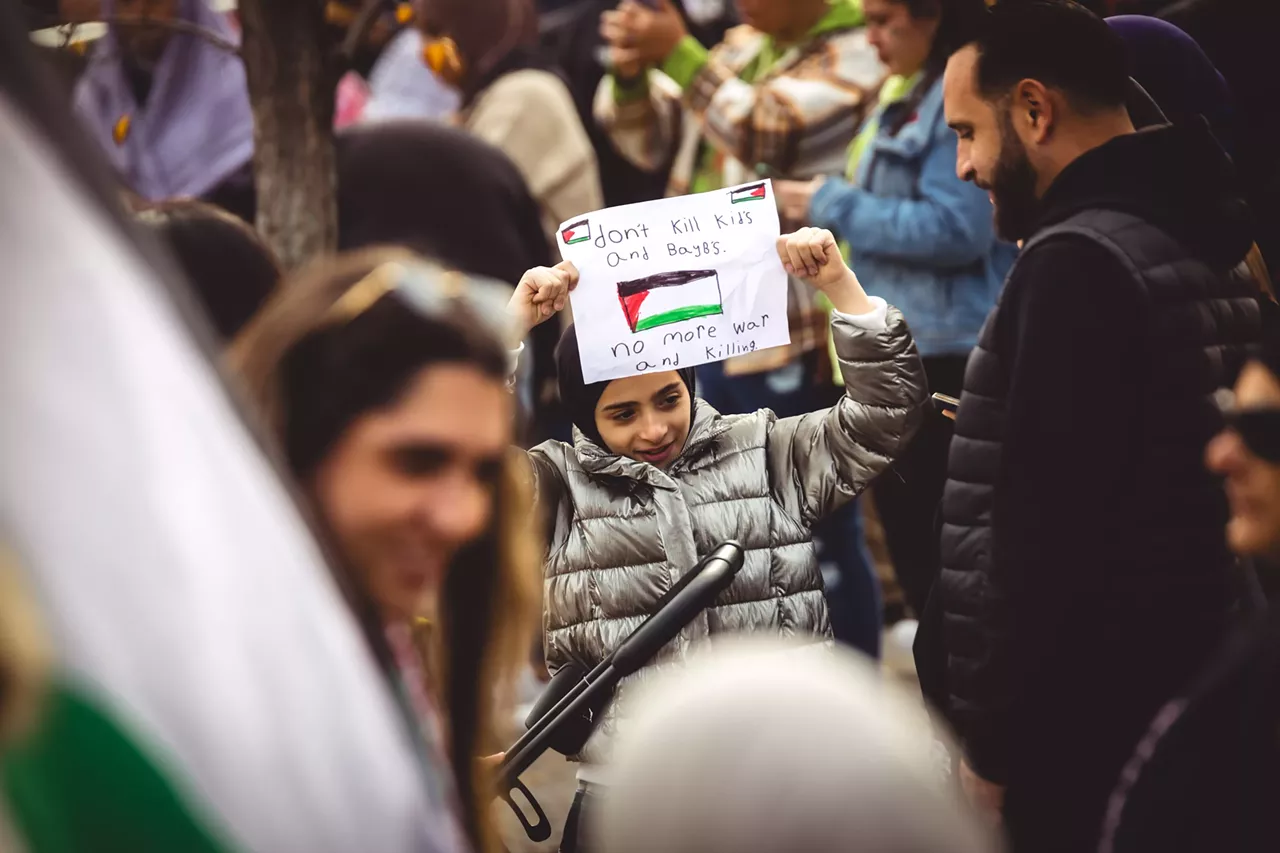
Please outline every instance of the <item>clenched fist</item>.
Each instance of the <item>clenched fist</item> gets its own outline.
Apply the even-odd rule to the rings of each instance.
[[[845,263],[836,240],[829,230],[809,227],[777,238],[777,252],[786,272],[804,280],[827,296],[838,311],[848,314],[862,314],[871,311],[873,307],[854,274]]]
[[[536,267],[527,271],[522,277],[508,304],[508,311],[512,318],[515,340],[509,342],[513,348],[523,340],[533,328],[562,310],[567,305],[569,293],[577,286],[579,274],[575,266],[569,261],[563,261],[553,267]]]

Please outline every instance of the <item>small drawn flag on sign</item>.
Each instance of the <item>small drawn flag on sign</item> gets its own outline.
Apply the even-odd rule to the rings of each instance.
[[[735,189],[730,192],[731,203],[735,204],[739,203],[764,200],[766,197],[766,186],[764,182]]]
[[[566,245],[570,245],[591,240],[591,234],[590,225],[588,219],[584,219],[570,224],[561,230],[561,234],[562,240]]]

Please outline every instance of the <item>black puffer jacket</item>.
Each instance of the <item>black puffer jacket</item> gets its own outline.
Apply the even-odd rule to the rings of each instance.
[[[1006,819],[1017,850],[1083,850],[1095,840],[1106,797],[1132,747],[1159,706],[1198,669],[1223,635],[1229,602],[1228,555],[1223,539],[1225,509],[1220,490],[1202,466],[1203,447],[1221,424],[1211,394],[1230,381],[1259,329],[1259,312],[1250,283],[1236,270],[1251,243],[1247,212],[1231,187],[1230,165],[1204,127],[1162,127],[1116,139],[1076,159],[1047,190],[1036,232],[1019,257],[968,365],[943,504],[941,585],[949,714],[979,775],[1008,784]]]

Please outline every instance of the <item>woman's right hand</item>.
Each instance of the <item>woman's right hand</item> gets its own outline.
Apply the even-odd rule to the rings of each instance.
[[[527,271],[522,277],[508,304],[508,311],[512,319],[514,340],[507,342],[514,350],[533,328],[561,311],[568,303],[569,293],[578,285],[579,273],[571,261],[563,261],[553,267],[536,267]]]

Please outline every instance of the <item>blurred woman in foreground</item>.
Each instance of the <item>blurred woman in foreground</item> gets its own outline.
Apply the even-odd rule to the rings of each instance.
[[[537,553],[525,522],[530,512],[520,479],[512,472],[513,400],[507,389],[508,357],[502,323],[509,291],[502,286],[446,272],[403,251],[372,249],[331,260],[283,286],[233,346],[232,361],[273,431],[336,559],[377,608],[428,746],[453,767],[453,780],[443,780],[461,802],[460,822],[475,849],[495,849],[486,813],[492,793],[477,775],[476,756],[494,752],[495,694],[509,689],[526,659],[536,606]],[[425,619],[434,627],[425,638],[419,629]]]

